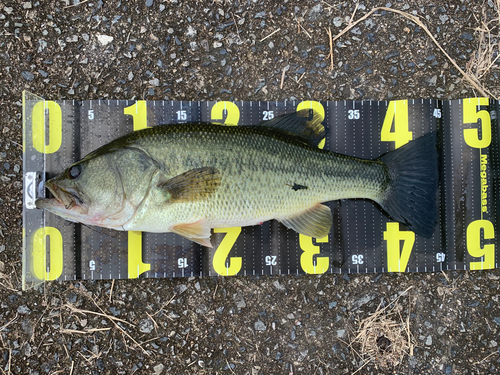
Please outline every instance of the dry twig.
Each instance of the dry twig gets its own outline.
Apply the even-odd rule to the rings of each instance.
[[[329,37],[330,52],[327,58],[330,57],[330,63],[331,61],[330,70],[332,70],[334,69],[333,60],[333,44],[331,28],[330,27],[327,29],[325,28],[326,31]]]
[[[280,89],[283,89],[284,78],[285,76],[285,71],[286,71],[284,67],[283,70],[281,80]]]
[[[281,30],[279,27],[278,29],[277,29],[265,37],[260,40],[260,42],[261,42],[270,37]]]

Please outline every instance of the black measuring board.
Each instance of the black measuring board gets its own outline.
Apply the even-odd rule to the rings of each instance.
[[[388,101],[310,101],[250,102],[97,100],[87,101],[49,101],[26,92],[23,97],[24,171],[23,241],[23,289],[47,280],[154,278],[195,276],[395,272],[427,272],[455,269],[496,269],[498,261],[495,229],[500,205],[496,192],[500,176],[499,133],[497,120],[499,108],[498,101],[481,98],[445,101],[427,99]],[[438,131],[440,158],[439,221],[432,239],[424,239],[391,220],[374,202],[358,199],[329,202],[334,222],[330,235],[320,239],[300,235],[274,220],[257,226],[213,229],[211,250],[172,233],[122,232],[73,223],[34,207],[35,198],[44,196],[43,183],[92,151],[116,138],[140,129],[165,124],[192,122],[216,122],[231,126],[253,125],[280,115],[311,107],[322,116],[328,136],[319,146],[339,153],[367,159],[374,159],[430,132]]]

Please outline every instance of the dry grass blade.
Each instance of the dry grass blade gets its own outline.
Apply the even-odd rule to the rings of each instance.
[[[109,328],[97,328],[87,329],[83,331],[79,330],[67,329],[61,329],[61,333],[73,334],[74,333],[83,334],[87,334],[102,331],[108,331],[112,328],[107,327]]]
[[[260,42],[261,42],[270,37],[281,30],[279,27],[278,29],[274,31],[265,37],[260,40]]]
[[[79,309],[71,305],[67,304],[63,305],[63,306],[68,308],[74,312],[77,313],[91,314],[104,317],[113,323],[115,327],[119,330],[126,336],[148,356],[150,355],[135,339],[118,324],[118,322],[124,323],[134,327],[136,326],[126,321],[107,314],[99,307],[92,297],[88,296],[93,300],[94,304],[101,312],[101,313],[93,311]],[[81,332],[87,333],[88,332],[82,331]]]
[[[357,335],[350,346],[359,345],[360,349],[358,355],[364,362],[363,366],[357,370],[358,371],[369,363],[373,363],[378,367],[387,369],[392,368],[402,363],[404,356],[408,355],[412,355],[414,346],[409,324],[409,312],[406,320],[401,316],[400,307],[398,303],[400,298],[407,293],[410,287],[394,300],[384,307],[381,302],[374,313],[358,323]]]
[[[11,320],[5,324],[1,327],[0,328],[0,332],[1,332],[5,329],[10,325],[16,321],[18,317],[18,313],[16,313],[16,316]]]
[[[329,57],[330,59],[331,64],[330,65],[330,70],[332,70],[334,69],[333,60],[333,44],[331,28],[330,27],[327,29],[325,28],[327,32],[329,38],[330,52],[327,58]]]
[[[72,312],[84,314],[91,314],[105,317],[113,321],[118,321],[127,324],[131,326],[135,326],[133,324],[128,322],[128,321],[114,317],[104,313],[104,312],[101,313],[93,311],[81,309],[75,307],[69,304],[66,304],[62,307],[66,307],[72,311]]]
[[[498,50],[500,46],[500,42],[494,43],[495,38],[498,38],[498,35],[492,36],[492,30],[496,27],[500,27],[500,14],[495,18],[489,21],[484,7],[483,10],[481,26],[475,29],[478,34],[478,46],[477,51],[474,52],[466,65],[466,72],[475,80],[479,83],[480,81],[490,70],[495,64],[500,56]],[[500,0],[496,0],[497,12],[500,12]],[[498,55],[494,58],[495,53]]]
[[[109,301],[111,304],[112,300],[113,289],[114,287],[115,279],[113,279],[112,282],[110,290]]]
[[[478,91],[483,97],[493,97],[493,95],[476,79],[462,69],[460,67],[443,48],[428,29],[424,23],[417,17],[408,13],[395,9],[384,7],[378,7],[371,10],[362,17],[355,21],[350,23],[338,34],[332,39],[332,43],[346,33],[355,26],[369,17],[376,12],[382,10],[399,14],[413,22],[422,28],[426,32],[433,42],[453,65],[462,75],[464,79],[470,83],[472,87]]]

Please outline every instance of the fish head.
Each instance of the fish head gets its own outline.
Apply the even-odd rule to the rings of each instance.
[[[59,175],[47,181],[45,185],[51,193],[54,198],[41,198],[36,200],[37,208],[43,209],[70,221],[93,225],[109,227],[119,226],[129,219],[124,209],[125,205],[123,182],[122,182],[119,169],[105,157],[95,157],[74,163]]]

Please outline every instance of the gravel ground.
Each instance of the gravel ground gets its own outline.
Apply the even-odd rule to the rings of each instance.
[[[419,26],[397,14],[382,10],[361,22],[334,42],[334,70],[330,70],[328,26],[334,36],[347,26],[357,5],[352,1],[243,1],[121,0],[56,1],[0,1],[0,130],[0,212],[0,370],[4,374],[267,374],[498,374],[500,319],[498,284],[500,271],[401,274],[210,278],[83,282],[50,282],[38,289],[21,293],[22,171],[22,90],[28,90],[49,99],[257,100],[311,99],[316,100],[442,98],[458,99],[477,95]],[[463,70],[479,46],[479,28],[483,19],[492,20],[499,15],[492,1],[392,1],[360,0],[354,21],[379,5],[418,15],[442,46]],[[392,313],[383,316],[396,324],[391,331],[407,337],[406,327],[411,331],[410,344],[413,355],[390,359],[390,350],[376,349],[371,362],[356,337],[360,323],[376,312],[381,301]],[[495,63],[480,81],[495,94],[498,77]],[[488,24],[498,34],[498,20]],[[287,71],[281,89],[282,69]]]

